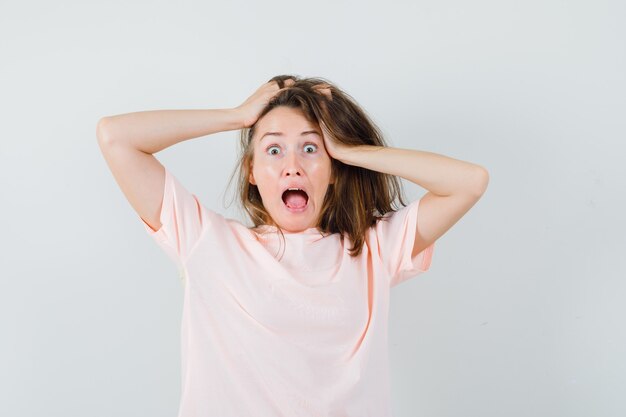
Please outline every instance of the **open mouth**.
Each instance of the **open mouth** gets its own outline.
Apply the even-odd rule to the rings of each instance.
[[[294,211],[300,211],[306,208],[308,204],[309,196],[305,191],[301,189],[296,189],[294,188],[285,190],[282,195],[282,199],[287,208]]]

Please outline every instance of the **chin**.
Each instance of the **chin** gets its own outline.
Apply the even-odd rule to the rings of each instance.
[[[291,223],[287,223],[283,225],[285,226],[281,226],[281,230],[282,229],[289,232],[294,233],[303,231],[314,226],[309,226],[307,222],[307,224],[298,223],[300,224]]]
[[[280,218],[283,221],[277,222],[279,227],[284,230],[293,233],[303,231],[309,228],[317,227],[315,225],[311,225],[311,220],[302,218],[298,219],[293,218],[289,219],[290,213],[285,215],[281,215]]]

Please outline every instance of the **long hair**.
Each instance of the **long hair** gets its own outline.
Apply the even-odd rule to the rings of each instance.
[[[318,230],[323,233],[340,233],[341,242],[347,234],[354,246],[349,249],[350,255],[356,257],[361,253],[367,230],[383,217],[385,213],[398,210],[391,207],[396,198],[404,206],[402,185],[397,177],[356,166],[347,165],[331,157],[331,169],[335,180],[334,184],[329,184],[322,206],[317,226]],[[296,82],[273,97],[260,114],[257,121],[274,108],[281,106],[300,109],[309,122],[319,127],[319,120],[323,121],[332,137],[340,143],[348,145],[365,145],[388,146],[379,129],[370,119],[352,97],[324,78],[302,78],[292,75],[281,75],[271,78],[283,89],[285,80],[292,79]],[[265,209],[257,186],[249,183],[250,165],[254,156],[253,138],[255,133],[256,124],[241,130],[238,163],[230,179],[238,172],[238,190],[239,202],[256,227],[262,225],[278,226]],[[330,91],[330,97],[320,92],[320,87],[327,87]],[[284,237],[281,229],[277,226],[277,231]]]

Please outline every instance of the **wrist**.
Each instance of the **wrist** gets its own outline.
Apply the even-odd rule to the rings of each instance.
[[[370,145],[362,144],[348,147],[344,147],[342,151],[336,158],[345,164],[349,165],[358,166],[362,166],[361,164],[368,159],[370,153],[378,150],[384,148],[381,146]]]
[[[240,107],[235,107],[227,110],[231,113],[231,116],[234,124],[237,126],[236,129],[242,129],[250,127],[254,123],[250,123],[249,117],[244,113]]]

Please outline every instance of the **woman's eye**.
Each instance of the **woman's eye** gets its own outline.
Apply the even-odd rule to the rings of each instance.
[[[275,155],[279,153],[280,152],[280,148],[276,145],[271,145],[273,146],[269,146],[266,150],[270,155]],[[312,153],[316,151],[318,147],[314,144],[308,144],[304,146],[305,152],[306,153]]]

